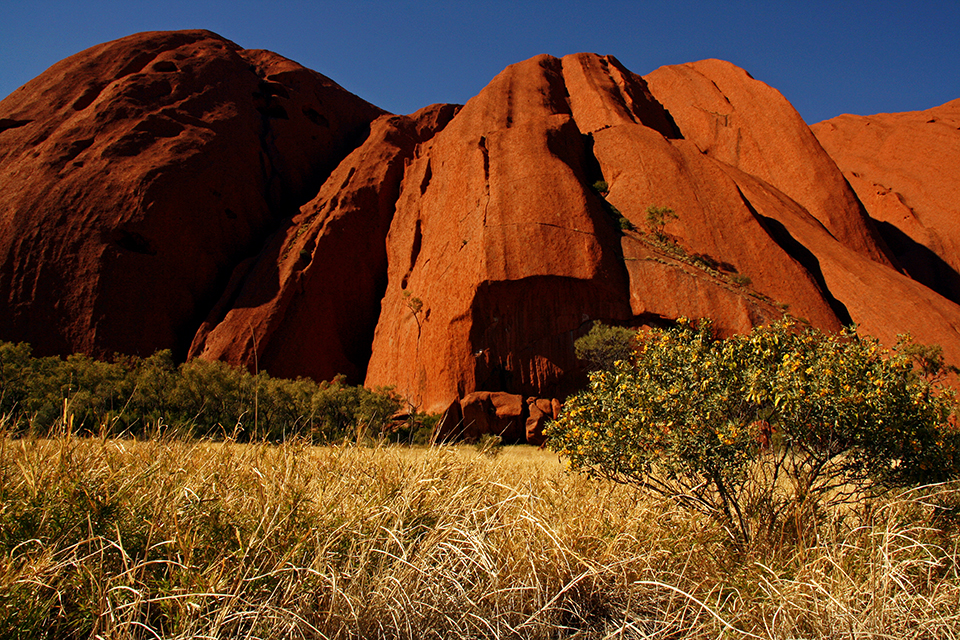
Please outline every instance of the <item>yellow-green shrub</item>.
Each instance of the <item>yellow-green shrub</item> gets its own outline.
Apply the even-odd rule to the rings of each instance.
[[[960,476],[960,434],[951,419],[952,395],[938,383],[944,364],[935,351],[920,351],[928,356],[922,373],[914,364],[918,350],[903,339],[893,351],[885,351],[874,338],[859,336],[854,330],[829,335],[787,319],[745,335],[718,340],[708,321],[696,324],[681,320],[676,328],[641,333],[632,361],[619,361],[613,370],[591,373],[589,388],[567,401],[562,415],[545,430],[552,448],[567,457],[575,470],[656,491],[718,520],[742,546],[761,533],[772,534],[787,521],[797,523],[826,502],[840,501],[896,486],[944,480]]]
[[[318,384],[312,380],[275,378],[262,371],[256,374],[223,363],[196,359],[177,366],[170,351],[160,351],[147,358],[119,356],[107,363],[78,353],[63,359],[56,357],[33,358],[29,345],[0,342],[0,420],[15,432],[43,435],[58,431],[104,435],[152,435],[168,426],[183,436],[230,437],[239,440],[282,440],[291,437],[305,437],[316,443],[356,438],[359,426],[370,439],[394,438],[392,417],[401,407],[401,399],[389,389],[372,390],[345,384],[342,377]]]

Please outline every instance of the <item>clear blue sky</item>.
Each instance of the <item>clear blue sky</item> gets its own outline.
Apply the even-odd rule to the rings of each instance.
[[[498,2],[419,2],[294,0],[218,2],[207,0],[123,0],[0,0],[0,98],[5,96],[58,60],[93,45],[140,31],[207,28],[247,48],[270,49],[332,78],[350,91],[393,113],[408,113],[433,102],[465,102],[507,65],[544,52],[558,56],[581,51],[615,55],[630,69],[643,75],[660,66],[711,58],[724,58],[747,69],[754,77],[779,89],[810,124],[843,113],[865,114],[926,109],[960,97],[960,0],[871,1],[702,1],[688,0],[584,2],[571,0]]]

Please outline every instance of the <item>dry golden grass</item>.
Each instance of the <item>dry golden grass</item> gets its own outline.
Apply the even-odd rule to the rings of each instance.
[[[821,525],[802,540],[736,554],[721,531],[709,521],[625,488],[567,474],[553,454],[525,447],[509,448],[499,457],[479,455],[472,448],[314,448],[295,443],[278,446],[171,441],[83,440],[66,437],[54,440],[0,439],[0,638],[461,638],[960,638],[960,556],[957,513],[934,506],[960,504],[958,487],[930,487],[844,514],[825,514]]]

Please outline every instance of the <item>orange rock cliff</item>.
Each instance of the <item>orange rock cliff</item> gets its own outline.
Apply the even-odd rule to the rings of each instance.
[[[338,374],[370,386],[391,385],[420,411],[490,414],[519,440],[537,441],[539,426],[585,378],[572,345],[596,320],[629,326],[666,323],[679,316],[710,317],[722,333],[742,332],[789,312],[829,331],[852,322],[889,344],[906,331],[922,342],[942,344],[947,360],[960,364],[960,193],[960,100],[919,113],[839,117],[808,128],[784,96],[730,63],[713,60],[663,67],[641,78],[608,55],[541,56],[510,66],[465,105],[433,105],[411,115],[388,115],[319,74],[270,52],[246,50],[208,31],[142,33],[92,48],[60,62],[0,103],[0,339],[32,342],[37,353],[141,354],[172,347],[179,356],[218,359],[281,376],[329,379]],[[674,209],[659,238],[647,225],[651,205]]]

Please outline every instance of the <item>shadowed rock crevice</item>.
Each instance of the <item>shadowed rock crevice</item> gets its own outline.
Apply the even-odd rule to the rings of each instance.
[[[955,303],[960,303],[960,273],[927,246],[916,241],[890,222],[877,221],[876,225],[881,236],[899,263],[904,265],[909,276]]]
[[[424,172],[423,178],[420,184],[420,195],[423,196],[426,192],[432,178],[432,168],[428,159],[426,168]]]
[[[22,127],[30,123],[32,120],[21,120],[10,118],[0,118],[0,133],[7,130]]]
[[[142,235],[136,232],[120,229],[115,229],[113,235],[114,242],[125,250],[146,255],[156,255],[157,251],[153,247],[150,241]]]
[[[409,266],[406,274],[401,282],[400,288],[406,291],[409,277],[415,267],[422,248],[423,235],[422,230],[422,219],[417,219],[415,223],[413,242],[411,248]]]
[[[330,126],[329,120],[312,107],[306,105],[302,107],[302,113],[313,123],[318,126],[328,129]]]
[[[143,70],[149,62],[155,58],[155,54],[151,52],[144,52],[140,53],[136,53],[117,73],[114,79],[118,80],[126,76],[134,74]],[[172,42],[170,43],[174,46],[178,46]]]
[[[51,155],[53,156],[50,162],[51,166],[61,169],[68,163],[72,161],[84,151],[91,147],[95,141],[94,137],[70,142],[58,147]]]
[[[586,177],[587,184],[591,186],[601,181],[605,182],[601,166],[595,155],[594,150],[595,141],[592,133],[581,134],[584,153],[583,167]]]
[[[784,251],[788,255],[802,266],[813,279],[821,294],[830,307],[839,322],[844,326],[855,324],[846,306],[832,294],[828,286],[816,255],[795,239],[780,221],[761,215],[753,206],[741,191],[740,195],[745,205],[767,233]]]
[[[82,94],[77,98],[71,106],[74,111],[82,111],[92,104],[99,96],[103,89],[103,86],[99,85],[93,85],[86,88]]]
[[[489,191],[490,167],[489,151],[486,144],[486,137],[481,135],[478,142],[478,146],[482,154],[483,162],[483,171],[484,179],[487,184],[487,191]]]

